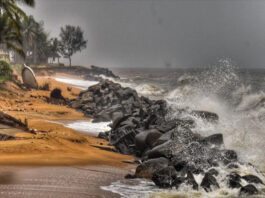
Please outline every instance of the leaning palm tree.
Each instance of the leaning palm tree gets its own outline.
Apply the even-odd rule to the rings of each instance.
[[[20,3],[25,4],[32,7],[35,5],[35,1],[33,0],[0,0],[0,14],[6,13],[11,20],[15,23],[17,29],[19,29],[20,24],[22,19],[27,19],[27,16],[23,10],[19,7],[17,3]]]
[[[1,46],[5,46],[5,48],[13,50],[17,52],[23,57],[25,57],[25,55],[22,48],[22,37],[19,31],[16,31],[16,28],[13,28],[16,26],[13,20],[9,18],[8,14],[6,13],[2,13],[4,14],[0,14],[0,44]]]
[[[0,16],[1,20],[0,25],[0,44],[5,46],[10,49],[12,49],[17,52],[24,57],[25,57],[25,55],[21,47],[22,43],[22,39],[20,31],[21,29],[21,21],[24,20],[28,20],[28,18],[24,11],[18,6],[18,2],[19,3],[25,4],[32,7],[35,5],[35,0],[0,0]]]

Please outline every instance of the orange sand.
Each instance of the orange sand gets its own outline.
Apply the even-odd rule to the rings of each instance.
[[[83,116],[83,114],[65,106],[56,105],[47,103],[47,99],[50,95],[50,91],[44,91],[39,90],[25,91],[20,89],[14,84],[10,82],[7,82],[3,85],[6,90],[0,90],[0,110],[23,121],[27,118],[29,128],[36,129],[37,133],[36,135],[27,133],[20,133],[16,135],[20,140],[0,141],[0,164],[11,165],[72,165],[76,164],[89,165],[105,165],[122,166],[126,165],[121,161],[132,159],[132,157],[102,150],[101,150],[92,146],[94,145],[107,147],[108,142],[103,140],[88,136],[74,131],[61,125],[49,122],[47,120],[55,121],[62,120],[81,120],[90,119]],[[67,88],[72,86],[58,82],[50,78],[38,77],[39,84],[42,85],[46,82],[50,84],[50,90],[54,88],[60,88],[64,97],[71,99],[76,97],[81,90],[73,87],[71,91],[67,91]]]

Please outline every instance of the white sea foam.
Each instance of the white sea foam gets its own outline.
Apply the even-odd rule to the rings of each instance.
[[[112,191],[118,193],[123,197],[178,198],[188,198],[192,197],[205,198],[228,198],[232,197],[234,198],[239,196],[239,189],[231,189],[227,187],[226,176],[233,171],[235,171],[242,176],[248,174],[257,175],[264,183],[265,162],[264,153],[265,143],[264,139],[265,119],[265,95],[263,91],[255,93],[250,86],[245,86],[240,82],[239,78],[234,71],[233,67],[229,61],[224,60],[220,62],[225,66],[204,72],[199,80],[196,76],[189,76],[186,74],[178,79],[178,83],[174,89],[164,97],[172,108],[176,110],[169,116],[174,117],[180,116],[176,113],[178,108],[188,108],[198,110],[202,110],[214,112],[218,114],[219,120],[218,124],[209,123],[202,119],[197,117],[192,116],[196,123],[196,127],[192,130],[204,136],[211,135],[217,133],[223,133],[225,148],[235,150],[239,156],[239,161],[252,163],[254,166],[246,164],[238,164],[239,169],[235,170],[224,167],[217,168],[219,174],[216,178],[220,187],[212,192],[207,193],[200,187],[199,191],[195,191],[190,187],[186,185],[182,185],[176,190],[162,190],[155,187],[153,183],[144,182],[138,182],[138,184],[128,184],[123,181],[115,182],[103,189]],[[263,185],[255,185],[261,193],[254,197],[265,197],[265,190]],[[194,175],[194,176],[199,185],[204,175]],[[243,186],[247,184],[244,180],[240,180]],[[134,85],[134,87],[138,92],[137,87],[145,85]],[[129,86],[134,82],[126,82]]]
[[[90,135],[96,136],[101,132],[105,132],[110,130],[111,129],[108,125],[112,122],[104,122],[94,123],[90,120],[84,120],[82,121],[76,121],[64,124],[64,126],[66,126],[67,127],[83,133],[86,133]]]
[[[94,81],[82,80],[70,78],[60,77],[56,77],[55,80],[61,82],[65,83],[70,84],[78,88],[85,90],[89,87],[94,85],[98,83],[98,81]]]

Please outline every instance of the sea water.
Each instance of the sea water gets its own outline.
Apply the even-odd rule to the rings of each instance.
[[[265,143],[265,69],[241,69],[231,64],[229,60],[224,59],[219,61],[216,65],[203,69],[117,69],[113,71],[122,78],[111,80],[120,84],[125,87],[135,88],[139,95],[147,96],[152,99],[165,99],[172,109],[186,108],[216,112],[219,116],[219,120],[218,124],[209,123],[199,118],[194,117],[196,124],[194,131],[204,136],[211,135],[217,133],[223,133],[225,148],[235,150],[239,156],[239,161],[250,163],[254,165],[242,164],[238,164],[239,168],[238,173],[242,175],[249,174],[258,175],[264,182],[265,162],[265,154],[264,156]],[[201,187],[198,191],[194,191],[189,187],[185,185],[179,187],[179,189],[163,190],[156,187],[153,182],[146,180],[136,180],[132,181],[124,180],[114,182],[109,186],[103,186],[102,189],[111,191],[119,194],[123,197],[149,197],[153,198],[182,197],[211,197],[215,198],[220,197],[238,197],[239,189],[227,189],[225,182],[225,177],[229,171],[224,166],[218,169],[220,175],[216,178],[221,188],[207,194]],[[80,123],[72,123],[67,126],[84,132],[89,127],[95,131],[102,132],[108,129],[105,123],[98,123],[93,126],[92,122],[84,121]],[[74,80],[70,83],[76,86],[81,86],[85,89],[97,82],[92,83],[80,80]],[[261,194],[254,197],[265,197],[264,186],[258,186]],[[195,175],[196,182],[200,183],[204,175]],[[174,117],[179,116],[172,113],[168,116]],[[71,82],[67,79],[67,83]]]

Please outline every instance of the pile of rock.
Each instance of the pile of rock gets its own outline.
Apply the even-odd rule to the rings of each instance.
[[[227,150],[223,148],[223,138],[222,134],[215,134],[208,137],[204,137],[192,131],[196,122],[192,118],[180,119],[173,119],[166,116],[171,109],[167,105],[166,101],[162,100],[151,100],[145,97],[140,97],[132,88],[123,88],[119,84],[106,80],[96,85],[89,87],[87,91],[82,92],[77,99],[71,102],[71,107],[76,108],[82,111],[88,116],[93,117],[95,121],[112,121],[111,127],[111,131],[105,133],[101,133],[100,136],[110,141],[111,145],[115,146],[118,151],[124,154],[131,154],[140,157],[142,163],[138,166],[134,175],[128,175],[127,178],[148,178],[153,180],[156,185],[163,188],[176,187],[184,183],[192,186],[193,189],[198,189],[200,186],[208,192],[219,187],[216,177],[219,173],[215,167],[222,166],[230,167],[232,171],[237,168],[237,155],[235,151],[231,150]],[[258,192],[253,183],[263,183],[260,179],[252,175],[247,175],[242,177],[232,172],[227,177],[227,186],[231,188],[241,188],[240,193],[254,194]],[[200,117],[210,122],[218,122],[218,115],[214,113],[202,111],[189,111],[192,116]],[[197,183],[194,176],[203,173],[204,177],[201,183]],[[242,187],[240,183],[241,179],[246,181],[250,184]],[[178,110],[182,112],[186,110]]]

